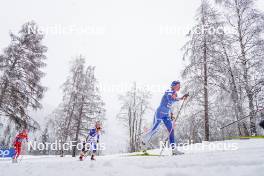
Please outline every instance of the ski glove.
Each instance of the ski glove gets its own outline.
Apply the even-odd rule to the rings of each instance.
[[[185,94],[182,98],[183,99],[187,99],[185,98],[189,97],[189,93]]]
[[[172,112],[170,118],[171,116],[171,120],[176,120],[176,118]]]

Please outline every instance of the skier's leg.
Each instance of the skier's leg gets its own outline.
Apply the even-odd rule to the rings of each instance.
[[[174,132],[174,128],[171,120],[169,116],[167,116],[163,118],[163,121],[170,134],[169,138],[171,149],[172,147],[172,155],[181,155],[185,153],[182,152],[177,150],[175,139]]]
[[[96,143],[92,143],[92,151],[91,160],[95,160],[95,157],[97,149],[97,144]]]
[[[172,122],[169,116],[164,116],[163,119],[163,121],[169,133],[169,137],[170,145],[175,146],[175,142],[174,129],[172,123]]]
[[[82,161],[84,156],[84,152],[82,150],[79,157],[80,162],[81,161]]]
[[[16,161],[19,156],[20,156],[21,150],[21,144],[20,143],[16,143],[14,146],[15,148],[15,152],[16,152],[13,159]]]
[[[155,115],[153,125],[152,127],[146,135],[144,136],[142,141],[146,144],[149,143],[149,142],[154,134],[156,133],[161,122],[160,115],[159,116],[160,112],[156,112]]]
[[[81,153],[80,154],[80,158],[79,156],[80,161],[82,161],[84,156],[85,156],[86,150],[86,143],[83,143],[83,147]]]
[[[20,156],[21,152],[22,145],[20,144],[19,143],[18,148],[17,158]]]
[[[18,149],[17,148],[17,143],[14,144],[15,154],[13,155],[12,162],[15,162],[16,161]]]

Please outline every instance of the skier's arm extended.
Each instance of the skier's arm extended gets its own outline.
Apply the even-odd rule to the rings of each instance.
[[[179,98],[178,98],[176,93],[172,93],[170,92],[168,93],[167,93],[166,97],[169,103],[170,102],[171,103],[175,101],[179,101],[181,99]]]
[[[189,93],[188,93],[182,96],[182,97],[180,98],[180,100],[186,100],[189,97]],[[176,116],[174,115],[174,113],[171,112],[170,116],[171,116],[171,118],[172,120],[176,120]],[[177,96],[177,95],[176,95]],[[177,98],[177,97],[176,97]]]
[[[188,93],[179,98],[179,96],[178,98],[176,93],[174,94],[172,94],[171,97],[174,101],[184,100],[190,95]]]

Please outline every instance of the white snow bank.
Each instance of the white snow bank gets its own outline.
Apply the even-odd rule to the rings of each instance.
[[[0,160],[0,176],[7,176],[72,176],[83,175],[110,176],[134,176],[138,175],[151,176],[227,176],[262,176],[264,168],[264,139],[251,139],[249,140],[235,140],[225,141],[224,144],[234,144],[238,147],[237,150],[209,150],[208,148],[200,151],[198,144],[194,144],[192,148],[184,149],[185,155],[177,156],[147,156],[141,157],[143,156],[110,155],[97,157],[97,161],[94,162],[89,160],[89,158],[82,162],[78,161],[78,158],[67,157],[63,158],[51,156],[45,157],[35,156],[24,156],[21,162],[14,164],[6,160]],[[159,153],[159,150],[154,150],[150,152],[154,154]],[[222,145],[224,142],[214,142],[214,144]],[[169,151],[163,153],[169,155]]]

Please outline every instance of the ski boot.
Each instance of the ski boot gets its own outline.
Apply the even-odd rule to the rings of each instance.
[[[83,159],[85,155],[86,154],[82,151],[80,154],[80,158],[79,156],[80,161],[83,161]]]
[[[91,156],[91,160],[94,161],[95,161],[95,155],[93,153]]]
[[[18,163],[17,158],[12,158],[12,163]]]
[[[172,154],[173,156],[178,155],[183,155],[184,153],[180,151],[175,148],[176,149],[172,149]]]
[[[83,161],[83,156],[80,156],[79,159],[81,161]]]

